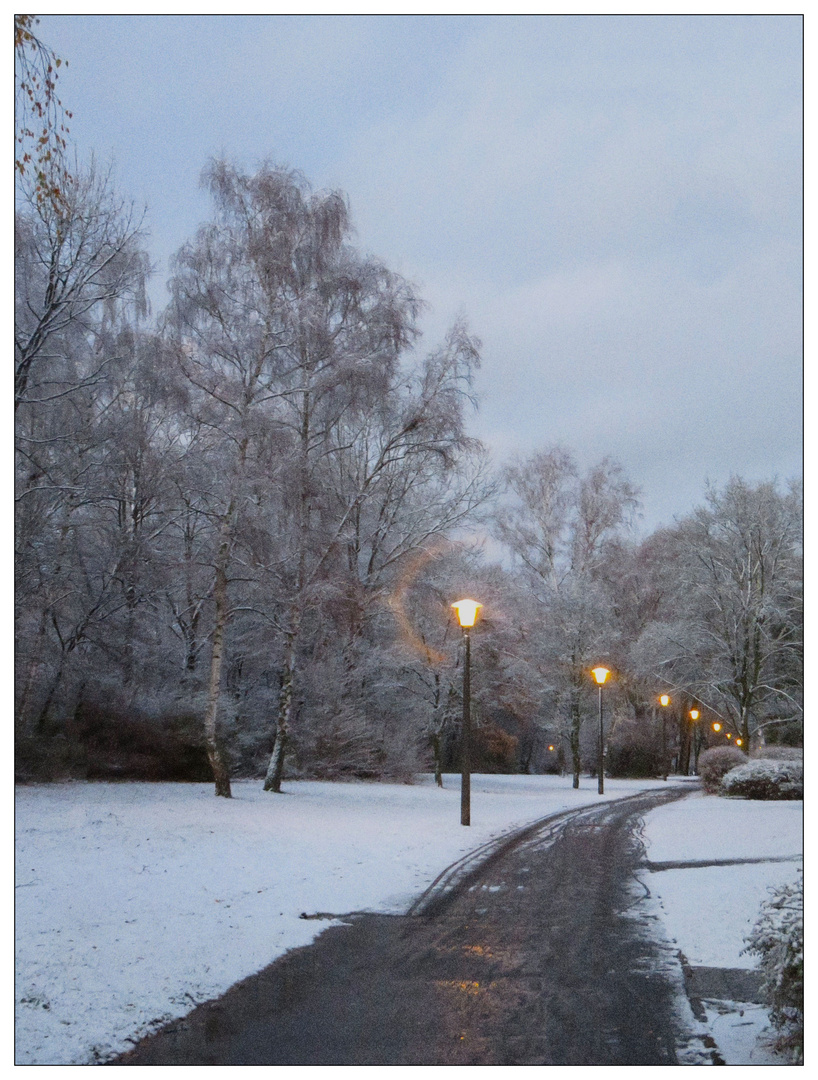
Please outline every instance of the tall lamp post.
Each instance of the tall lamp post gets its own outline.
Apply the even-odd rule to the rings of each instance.
[[[662,762],[663,780],[666,781],[668,776],[667,757],[666,724],[666,714],[664,710],[671,703],[671,698],[666,694],[662,694],[659,698],[660,703],[663,707],[662,716]]]
[[[466,599],[457,602],[451,605],[456,610],[463,633],[464,641],[463,706],[463,716],[461,738],[461,825],[470,826],[470,776],[471,766],[470,757],[471,745],[470,684],[470,631],[476,622],[477,610],[483,605],[475,601]]]
[[[698,774],[698,760],[700,749],[700,745],[699,730],[696,726],[696,722],[700,715],[700,711],[694,708],[689,711],[689,715],[691,720],[691,739],[694,751],[694,773]],[[688,759],[688,773],[689,771],[689,757]]]
[[[598,685],[599,742],[598,743],[598,794],[604,794],[604,746],[603,723],[602,689],[603,685],[610,674],[610,670],[602,666],[598,666],[591,671]]]

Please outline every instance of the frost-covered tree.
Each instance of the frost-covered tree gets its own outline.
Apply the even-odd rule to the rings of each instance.
[[[319,644],[329,614],[374,593],[392,565],[436,535],[459,524],[481,497],[480,470],[466,461],[478,448],[464,433],[463,417],[478,352],[463,326],[455,326],[442,349],[420,362],[404,358],[416,337],[415,318],[420,304],[408,283],[351,246],[347,202],[339,193],[314,192],[301,175],[266,164],[251,176],[224,162],[214,162],[204,174],[217,214],[176,257],[168,324],[190,392],[189,415],[198,432],[206,431],[221,466],[198,496],[198,509],[217,523],[220,537],[214,565],[210,687],[206,719],[207,740],[217,755],[216,724],[226,628],[237,603],[230,599],[231,581],[252,578],[258,583],[257,614],[273,629],[280,666],[275,740],[264,787],[279,791],[300,668]]]
[[[799,719],[802,712],[802,508],[800,492],[795,486],[783,492],[772,482],[753,484],[735,476],[721,490],[710,488],[705,504],[667,533],[665,550],[667,590],[659,617],[645,629],[638,646],[641,663],[671,684],[691,694],[714,710],[747,745],[769,727]]]
[[[122,375],[132,366],[135,335],[144,311],[144,288],[147,263],[132,212],[116,197],[108,176],[99,176],[93,166],[79,173],[63,191],[59,204],[24,191],[16,217],[15,278],[15,483],[16,629],[18,673],[16,711],[18,731],[31,736],[43,732],[65,686],[85,679],[78,658],[108,643],[107,627],[118,611],[117,580],[124,564],[99,530],[106,496],[105,478],[117,443],[108,421]]]
[[[149,264],[141,247],[140,218],[116,193],[109,173],[100,173],[93,161],[87,169],[82,169],[63,192],[58,207],[26,190],[15,220],[15,411],[23,405],[56,405],[79,390],[92,388],[103,378],[112,359],[100,341],[126,306],[132,314],[145,311],[145,281]]]
[[[636,489],[628,482],[619,466],[607,459],[581,474],[568,450],[557,447],[516,462],[505,469],[509,499],[497,518],[497,535],[516,559],[521,589],[528,594],[538,632],[529,638],[528,661],[537,671],[571,752],[575,788],[579,784],[582,723],[588,713],[589,669],[594,663],[612,654],[615,634],[611,607],[602,578],[609,544],[625,529],[637,503]]]

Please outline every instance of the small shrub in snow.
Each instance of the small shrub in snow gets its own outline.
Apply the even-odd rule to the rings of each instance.
[[[745,952],[757,954],[760,958],[760,967],[764,978],[763,989],[771,1006],[770,1018],[779,1033],[775,1048],[791,1053],[794,1064],[803,1063],[803,1017],[804,999],[803,976],[803,879],[800,875],[795,883],[785,885],[774,891],[772,897],[762,905],[760,916],[748,938]]]
[[[711,794],[717,793],[723,776],[739,765],[746,763],[748,759],[745,754],[736,747],[727,746],[709,749],[701,753],[698,762],[698,773],[702,780],[705,791]]]
[[[782,800],[803,799],[803,763],[795,761],[753,760],[731,770],[721,779],[721,793],[731,797],[737,797],[760,800]]]

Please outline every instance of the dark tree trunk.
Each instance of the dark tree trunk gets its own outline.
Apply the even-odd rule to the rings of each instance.
[[[65,649],[61,654],[59,664],[52,680],[50,686],[33,727],[37,734],[41,736],[46,734],[49,712],[53,701],[61,684],[65,667],[67,657]]]
[[[436,670],[434,674],[435,685],[432,728],[430,739],[433,753],[435,781],[438,787],[443,787],[444,743],[445,737],[449,730],[449,722],[453,714],[457,691],[453,682],[449,683],[448,689],[444,702],[440,674]]]
[[[440,733],[436,731],[431,735],[431,740],[434,762],[434,775],[436,785],[441,788],[443,787],[441,752],[441,740]]]
[[[679,722],[679,752],[677,772],[685,776],[689,774],[693,722],[689,715],[689,710],[686,709],[682,711]]]
[[[570,745],[572,758],[573,778],[573,788],[578,789],[580,785],[581,758],[580,753],[580,732],[582,720],[581,704],[579,696],[579,687],[573,685],[572,689],[570,706],[571,712]]]

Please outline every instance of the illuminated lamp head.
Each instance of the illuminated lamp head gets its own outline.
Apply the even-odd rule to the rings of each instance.
[[[478,609],[483,606],[481,603],[468,599],[464,599],[451,605],[457,612],[459,621],[462,628],[472,628],[475,624]]]

